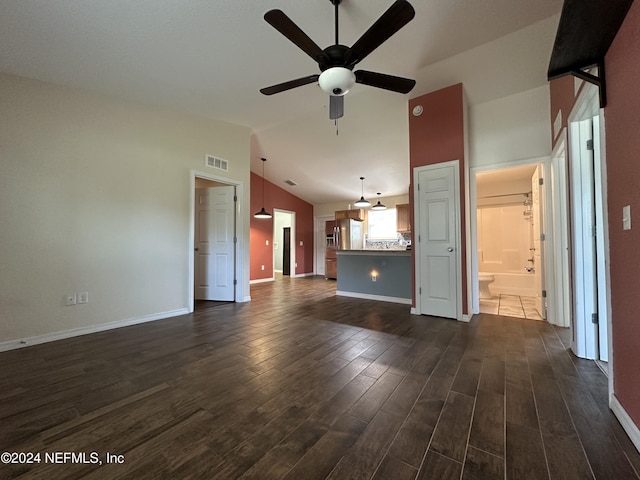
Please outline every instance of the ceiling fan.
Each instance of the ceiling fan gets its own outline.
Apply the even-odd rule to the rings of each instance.
[[[322,49],[293,22],[285,13],[278,9],[269,10],[263,18],[283,35],[318,63],[321,73],[303,77],[260,89],[264,95],[271,95],[308,84],[318,82],[322,90],[330,95],[330,104],[329,115],[330,119],[338,119],[344,115],[344,96],[355,83],[367,85],[400,93],[408,93],[415,85],[415,80],[363,70],[353,72],[353,68],[368,55],[414,18],[415,12],[408,0],[396,0],[380,18],[350,47],[340,44],[338,34],[338,7],[342,0],[328,0],[335,6],[335,44]]]

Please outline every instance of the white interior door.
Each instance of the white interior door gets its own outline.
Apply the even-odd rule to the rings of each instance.
[[[608,315],[606,273],[606,258],[605,235],[607,222],[605,218],[606,207],[603,195],[603,187],[607,181],[602,178],[603,167],[602,166],[600,138],[600,119],[597,115],[592,118],[593,126],[593,147],[594,181],[595,233],[596,257],[597,297],[598,328],[598,358],[602,361],[608,361]]]
[[[544,287],[544,266],[543,262],[544,254],[543,249],[544,249],[542,221],[543,217],[542,203],[541,199],[545,197],[542,193],[543,184],[541,167],[537,166],[531,178],[532,198],[532,223],[533,237],[532,264],[535,281],[535,305],[536,309],[542,318],[546,318],[546,311],[545,300],[542,294]]]
[[[235,190],[233,186],[223,186],[199,189],[196,190],[195,254],[195,298],[201,300],[234,301],[235,258],[234,227],[234,198]]]
[[[598,358],[598,328],[593,319],[597,319],[598,310],[597,299],[597,278],[595,234],[596,230],[594,180],[593,135],[592,120],[588,119],[571,124],[571,192],[573,244],[573,266],[575,329],[575,354],[581,357],[593,359]]]
[[[417,213],[419,218],[417,255],[419,272],[417,276],[418,283],[419,313],[450,318],[458,318],[458,281],[459,257],[457,249],[459,248],[457,231],[459,200],[456,165],[427,167],[418,171],[417,185],[418,191]]]

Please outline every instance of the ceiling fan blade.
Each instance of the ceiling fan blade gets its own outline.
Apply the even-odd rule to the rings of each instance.
[[[264,16],[264,19],[283,35],[318,63],[322,65],[328,65],[329,59],[320,47],[304,32],[283,12],[278,9],[268,11]]]
[[[400,93],[409,93],[416,84],[415,80],[363,70],[359,70],[355,72],[356,82],[362,84],[375,87]]]
[[[346,53],[345,57],[347,65],[352,67],[361,61],[368,55],[398,31],[411,20],[415,17],[415,11],[411,5],[407,0],[396,0],[391,6],[356,42]]]
[[[260,89],[260,92],[265,95],[271,95],[305,85],[316,82],[318,81],[319,75],[317,74],[312,75],[296,79],[285,82],[267,87]]]
[[[329,115],[329,119],[334,120],[340,118],[344,115],[344,96],[336,96],[330,95],[330,99],[329,108],[330,106]]]

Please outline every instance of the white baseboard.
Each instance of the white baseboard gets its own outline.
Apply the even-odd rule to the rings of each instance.
[[[640,452],[640,430],[617,399],[614,393],[610,395],[609,405],[614,414],[631,440],[637,450]]]
[[[2,342],[0,344],[0,352],[11,350],[78,336],[90,334],[113,329],[154,321],[187,314],[189,313],[188,308],[183,308],[170,311],[162,312],[144,316],[96,325],[82,327],[30,337]]]
[[[271,282],[275,281],[275,277],[269,277],[271,278],[258,279],[250,280],[250,284],[255,284],[262,283]]]
[[[413,315],[419,315],[418,310],[417,312],[417,308],[412,306],[410,312]]]
[[[342,296],[372,300],[411,305],[412,299],[403,298],[399,297],[394,297],[375,295],[360,293],[341,291],[336,291],[336,296]]]
[[[315,276],[315,273],[311,272],[307,273],[297,274],[292,277],[296,278],[303,277]]]
[[[474,314],[468,315],[470,314],[463,314],[460,320],[460,321],[468,323],[469,322],[470,322],[473,315]]]

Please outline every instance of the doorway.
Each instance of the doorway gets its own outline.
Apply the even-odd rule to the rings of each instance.
[[[473,213],[470,217],[472,240],[472,297],[474,313],[486,313],[537,320],[550,320],[549,307],[554,296],[552,283],[548,279],[551,252],[547,253],[551,239],[546,219],[551,212],[545,207],[548,203],[548,194],[545,183],[548,159],[538,158],[512,164],[508,167],[500,165],[472,169],[470,195],[470,208]]]
[[[274,209],[273,254],[274,278],[277,278],[277,274],[294,277],[296,273],[295,246],[295,212],[279,209]]]
[[[243,262],[239,259],[244,243],[238,232],[242,231],[243,222],[238,213],[240,209],[239,199],[243,194],[243,183],[207,173],[192,170],[190,177],[190,216],[188,259],[188,307],[190,312],[194,311],[197,299],[206,298],[211,302],[220,301],[248,301],[249,297],[244,292],[243,282],[238,280],[244,278]],[[214,195],[202,195],[203,191],[208,191]],[[204,253],[199,249],[206,244]],[[206,288],[207,284],[213,288]]]
[[[459,191],[460,179],[460,162],[456,160],[428,166],[415,168],[413,172],[414,178],[415,222],[419,240],[416,245],[416,259],[415,286],[416,310],[418,314],[431,315],[462,320],[462,289],[461,226],[460,195]]]
[[[572,349],[577,356],[602,362],[604,371],[608,371],[606,364],[609,360],[610,298],[607,264],[608,224],[606,206],[606,170],[601,140],[604,136],[603,118],[598,101],[598,89],[585,84],[569,119],[569,174],[571,189],[571,220],[573,253],[572,257],[573,271],[573,299],[574,327]]]

